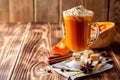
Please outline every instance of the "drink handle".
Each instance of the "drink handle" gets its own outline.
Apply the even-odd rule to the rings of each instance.
[[[99,27],[97,23],[93,23],[89,25],[93,26],[92,25],[94,26],[95,33],[91,40],[90,39],[90,43],[92,43],[98,38],[99,34]]]

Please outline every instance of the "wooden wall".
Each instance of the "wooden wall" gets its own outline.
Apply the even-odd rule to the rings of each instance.
[[[96,21],[113,21],[118,25],[120,25],[120,0],[43,0],[45,1],[41,0],[0,0],[0,23],[13,22],[24,22],[22,23],[31,22],[38,22],[45,23],[49,22],[54,23],[62,22],[63,21],[62,16],[62,11],[67,9],[70,8],[75,7],[73,6],[83,5],[87,8],[93,10],[95,14],[94,19]]]

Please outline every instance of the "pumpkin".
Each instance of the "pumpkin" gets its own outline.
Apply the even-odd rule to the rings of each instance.
[[[69,50],[65,44],[65,38],[64,38],[58,43],[56,43],[58,44],[52,47],[52,52],[55,54],[63,55],[69,51]]]
[[[109,46],[114,39],[116,33],[114,32],[116,32],[115,29],[115,24],[112,22],[95,22],[98,24],[100,33],[99,34],[98,38],[90,45],[90,48],[104,48]],[[92,37],[94,33],[94,29],[92,27],[91,29],[91,37]]]

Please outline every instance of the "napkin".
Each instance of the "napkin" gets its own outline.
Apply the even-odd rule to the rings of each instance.
[[[68,65],[70,64],[65,61],[61,62],[60,62],[52,65],[54,70],[58,73],[67,78],[70,80],[76,80],[77,78],[81,78],[82,77],[91,75],[103,72],[107,70],[112,68],[114,66],[111,64],[107,64],[99,69],[99,70],[94,73],[88,74],[83,73],[82,71],[78,69],[78,66],[80,65],[73,66],[75,65],[71,64],[72,67],[71,67]],[[76,63],[78,62],[74,63],[74,64],[78,64]],[[63,68],[64,70],[65,71],[62,70]],[[73,60],[73,62],[74,62],[74,61]]]

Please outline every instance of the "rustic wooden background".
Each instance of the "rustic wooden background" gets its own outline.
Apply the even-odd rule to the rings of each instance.
[[[0,0],[0,36],[2,37],[0,41],[1,45],[0,46],[0,60],[1,64],[0,69],[1,73],[0,74],[1,75],[0,80],[5,80],[11,78],[11,80],[17,80],[15,79],[22,80],[20,79],[26,80],[30,80],[31,77],[32,79],[33,80],[37,80],[39,79],[34,79],[33,75],[32,77],[30,76],[34,74],[29,74],[33,71],[32,69],[34,68],[33,64],[39,64],[39,59],[46,61],[46,57],[41,57],[41,55],[46,56],[46,54],[45,55],[41,53],[39,55],[39,50],[43,50],[43,53],[46,53],[44,49],[45,47],[46,50],[46,44],[50,44],[47,41],[48,40],[52,42],[50,42],[51,44],[47,47],[50,47],[56,44],[60,40],[61,36],[61,25],[55,24],[64,21],[63,20],[62,15],[62,11],[63,11],[69,8],[80,5],[84,5],[87,8],[93,10],[95,14],[94,19],[96,21],[112,21],[116,23],[117,27],[117,32],[119,32],[120,33],[120,0]],[[114,70],[113,68],[111,72],[115,75],[111,75],[107,74],[110,73],[109,71],[104,74],[99,74],[97,78],[96,75],[93,79],[99,78],[99,76],[100,76],[105,79],[111,80],[115,77],[116,80],[119,80],[119,75],[118,75],[120,70],[119,66],[119,62],[120,58],[119,57],[120,43],[114,43],[112,46],[114,51],[116,51],[116,54],[113,54],[114,59],[116,66],[115,64]],[[47,23],[49,22],[54,24],[55,25],[51,24],[51,28],[49,25],[42,26],[39,24],[40,25],[31,26],[31,28],[24,27],[27,25],[21,24],[16,24],[18,25],[10,24],[1,24],[4,23],[16,23],[18,22],[25,23],[32,22]],[[51,78],[49,80],[58,80],[56,79],[63,80],[67,80],[59,77],[61,76],[56,74],[55,74],[51,74],[47,76]],[[115,38],[120,42],[120,34]],[[49,34],[50,38],[44,33],[50,33],[51,30],[51,34]],[[44,43],[45,44],[39,46],[40,43]],[[46,35],[42,37],[41,37],[41,33],[42,34]],[[40,38],[42,38],[46,41],[41,41],[42,39]],[[42,76],[47,80],[47,77]],[[39,48],[42,46],[43,48],[43,49]],[[7,76],[6,73],[10,73]]]
[[[43,0],[45,1],[41,0],[0,0],[0,23],[11,22],[21,22],[25,23],[26,22],[39,22],[44,23],[49,22],[54,23],[61,22],[62,20],[62,11],[72,7],[80,5],[84,5],[85,7],[94,11],[95,15],[94,20],[97,21],[113,21],[118,24],[120,24],[120,0]]]

